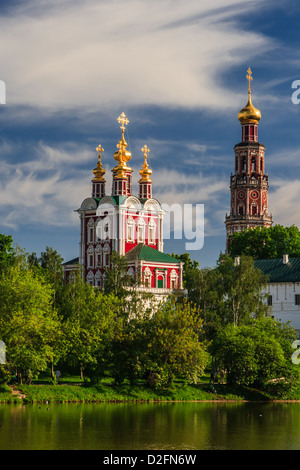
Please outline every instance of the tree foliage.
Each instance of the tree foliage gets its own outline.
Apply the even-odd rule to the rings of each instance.
[[[257,317],[268,314],[268,308],[265,301],[265,296],[262,292],[267,283],[267,276],[254,267],[254,263],[252,258],[247,256],[241,256],[238,265],[229,255],[220,255],[216,268],[197,269],[194,273],[192,285],[188,292],[188,300],[198,306],[201,311],[201,315],[204,320],[204,328],[207,333],[208,337],[212,338],[217,330],[228,324],[239,325],[246,321],[253,315]]]
[[[127,267],[123,257],[113,254],[111,270],[106,271],[108,281],[104,292],[84,282],[80,271],[74,272],[67,283],[63,282],[62,257],[53,249],[48,246],[39,259],[35,253],[29,255],[19,250],[14,254],[11,238],[2,238],[3,244],[0,274],[0,340],[5,342],[7,364],[0,368],[6,378],[8,372],[17,372],[19,380],[30,380],[32,376],[50,368],[54,378],[54,365],[64,368],[72,367],[81,372],[82,377],[96,383],[108,374],[120,385],[125,379],[133,383],[145,378],[152,387],[169,386],[177,376],[193,384],[200,380],[208,363],[208,354],[228,371],[228,378],[231,383],[255,386],[266,390],[276,386],[281,393],[291,385],[298,374],[291,360],[292,353],[291,345],[295,337],[294,329],[285,324],[278,323],[267,316],[268,310],[261,291],[268,279],[255,267],[251,257],[242,255],[238,264],[229,256],[221,255],[214,269],[200,269],[198,263],[192,260],[187,253],[175,256],[184,262],[184,280],[188,293],[188,298],[171,297],[159,305],[150,297],[145,297],[137,290],[138,281],[127,275]]]
[[[208,360],[205,343],[203,340],[203,322],[199,315],[198,309],[194,307],[186,300],[177,303],[175,296],[171,298],[157,310],[151,318],[149,332],[150,336],[149,347],[149,367],[154,377],[155,381],[160,384],[169,385],[177,374],[191,383],[196,383],[203,374]]]
[[[253,257],[255,259],[281,258],[285,253],[292,257],[300,257],[300,230],[294,225],[287,227],[280,225],[275,225],[272,227],[258,227],[237,232],[230,236],[229,249],[229,253],[232,257],[241,255],[242,254]]]
[[[0,336],[6,347],[6,355],[9,366],[17,371],[21,381],[24,376],[29,377],[29,372],[33,374],[45,370],[53,354],[53,345],[60,326],[56,311],[52,305],[52,289],[43,277],[29,269],[25,262],[21,263],[20,261],[2,272],[0,278],[0,298],[1,302],[0,319]]]
[[[11,235],[5,236],[7,235],[1,234],[0,235],[0,270],[2,270],[9,266],[13,263],[15,258],[16,252],[13,246],[13,239]]]
[[[227,372],[227,379],[228,383],[254,386],[264,389],[274,380],[280,379],[285,383],[292,383],[295,378],[298,377],[298,370],[292,363],[291,359],[292,353],[292,341],[296,338],[295,330],[287,325],[276,322],[271,318],[250,319],[248,323],[237,327],[233,325],[228,325],[219,331],[211,347],[211,352],[222,368],[225,368]]]

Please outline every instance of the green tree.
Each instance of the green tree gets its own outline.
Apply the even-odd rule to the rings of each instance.
[[[5,236],[7,235],[1,234],[0,235],[0,270],[2,270],[9,266],[11,266],[15,259],[16,253],[14,248],[13,247],[13,239],[11,235]]]
[[[199,270],[194,287],[190,295],[190,300],[194,302],[201,310],[201,315],[204,320],[204,327],[209,337],[212,338],[216,330],[229,323],[236,325],[240,324],[246,321],[253,315],[257,317],[268,314],[268,308],[265,301],[265,295],[261,292],[267,283],[267,277],[260,270],[255,269],[253,259],[247,256],[241,256],[238,265],[230,256],[224,255],[220,255],[216,268],[212,269]]]
[[[203,322],[199,315],[198,309],[194,307],[186,300],[177,303],[175,296],[166,301],[154,314],[151,318],[149,324],[148,365],[150,372],[154,379],[154,383],[158,385],[170,385],[176,375],[183,377],[191,383],[196,383],[203,374],[208,360],[205,342],[201,340],[203,333],[202,329]]]
[[[49,281],[53,286],[57,287],[61,285],[63,281],[63,277],[64,275],[62,263],[64,261],[61,255],[55,250],[51,247],[47,246],[45,251],[41,253],[41,255],[38,261],[41,267],[44,271]],[[32,259],[34,263],[34,257],[35,253],[33,253]]]
[[[45,282],[44,277],[29,269],[24,259],[19,257],[18,263],[8,268],[0,276],[0,298],[1,302],[0,317],[0,336],[6,346],[6,356],[8,364],[11,370],[17,370],[20,382],[29,374],[29,370],[33,374],[45,370],[53,354],[53,346],[60,329],[60,325],[57,313],[52,304],[52,286]]]
[[[199,264],[196,260],[192,260],[189,253],[177,254],[172,253],[171,256],[179,260],[184,263],[183,266],[183,287],[187,290],[188,294],[188,299],[193,301],[194,296],[195,286],[197,285],[197,281],[199,274]]]
[[[127,287],[135,285],[137,280],[128,275],[127,270],[128,268],[127,263],[124,257],[120,255],[114,250],[110,257],[110,266],[107,268],[105,268],[106,279],[105,280],[104,292],[107,294],[113,294],[121,298],[127,297],[128,293]]]
[[[227,379],[228,383],[251,386],[255,386],[261,389],[271,390],[270,384],[279,383],[275,381],[280,378],[285,386],[285,391],[291,387],[299,374],[297,368],[293,365],[291,360],[292,354],[292,342],[296,337],[296,332],[291,326],[274,321],[271,317],[265,318],[253,319],[249,320],[248,323],[237,327],[232,325],[228,325],[219,331],[211,346],[211,353],[220,365],[227,370]]]
[[[104,294],[99,290],[94,288],[90,285],[82,280],[80,273],[76,272],[70,277],[69,282],[65,285],[62,298],[58,308],[62,316],[62,327],[63,333],[61,350],[64,351],[64,359],[70,363],[79,367],[82,378],[89,377],[94,383],[103,375],[106,362],[106,356],[111,338],[113,325],[119,308],[120,301],[112,294]]]
[[[281,225],[275,225],[272,227],[258,227],[237,232],[230,236],[229,249],[229,253],[232,257],[241,255],[242,254],[253,257],[255,259],[281,258],[285,253],[292,257],[300,257],[300,230],[294,225],[288,227],[284,227]]]
[[[115,319],[113,327],[113,332],[108,355],[109,359],[108,366],[110,374],[114,379],[116,384],[121,384],[125,379],[129,380],[131,384],[135,384],[139,378],[143,378],[147,371],[149,359],[148,357],[149,339],[149,325],[150,315],[148,309],[143,309],[136,311],[134,315],[128,314],[128,310],[123,308]]]

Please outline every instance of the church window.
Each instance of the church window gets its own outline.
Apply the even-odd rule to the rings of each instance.
[[[273,302],[272,295],[269,295],[268,300],[268,306],[272,306],[273,304]]]
[[[252,171],[256,171],[256,161],[255,157],[252,157],[251,163],[251,167]]]
[[[110,262],[110,248],[108,244],[107,243],[104,245],[103,254],[103,266],[109,266]]]
[[[175,269],[174,268],[171,272],[170,277],[170,288],[173,289],[177,289],[178,285],[178,277],[177,273]]]
[[[93,243],[94,241],[94,225],[89,225],[88,228],[88,243]]]
[[[127,224],[127,241],[130,242],[134,242],[134,221],[131,215],[128,219]]]
[[[300,294],[295,294],[295,305],[300,305]]]
[[[87,282],[92,285],[94,285],[94,275],[92,271],[89,271],[88,275],[87,276]]]
[[[253,141],[254,133],[254,126],[249,126],[250,134],[250,136],[249,140]]]
[[[101,266],[102,262],[102,253],[96,253],[96,267],[97,267]]]
[[[144,241],[144,223],[143,219],[139,218],[137,228],[137,243],[143,243]]]
[[[151,271],[149,267],[146,267],[145,271],[144,272],[144,283],[145,287],[151,287],[151,281],[152,275]]]
[[[102,276],[100,271],[99,270],[96,272],[95,279],[95,286],[98,287],[102,287]]]
[[[155,222],[153,218],[151,218],[149,222],[148,229],[148,240],[149,244],[154,244],[155,242]]]

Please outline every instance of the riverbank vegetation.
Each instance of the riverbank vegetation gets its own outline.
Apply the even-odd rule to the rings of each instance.
[[[237,267],[230,256],[220,256],[215,269],[202,269],[186,255],[175,255],[184,261],[184,279],[187,297],[172,296],[159,306],[150,296],[141,295],[137,287],[128,276],[123,259],[114,254],[105,290],[96,289],[83,281],[80,272],[75,272],[68,283],[64,282],[61,256],[48,246],[38,259],[35,253],[27,254],[19,249],[13,249],[11,237],[0,235],[0,339],[5,347],[5,358],[0,366],[0,401],[24,400],[29,402],[42,401],[129,401],[246,400],[299,399],[299,366],[292,362],[293,346],[297,334],[291,326],[275,321],[270,316],[261,288],[268,281],[263,274],[254,268],[253,259],[243,255]],[[79,374],[75,382],[66,378]],[[212,372],[218,375],[218,383],[215,377]],[[130,283],[130,297],[127,288]]]

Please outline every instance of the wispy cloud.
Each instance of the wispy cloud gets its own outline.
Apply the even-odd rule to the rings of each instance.
[[[269,209],[273,216],[273,220],[275,224],[280,224],[286,226],[295,225],[300,227],[300,207],[299,203],[300,199],[300,179],[283,179],[278,177],[272,179],[272,187],[269,196]]]
[[[108,108],[123,105],[157,104],[169,106],[202,107],[210,109],[220,109],[237,105],[239,97],[233,91],[224,93],[221,78],[223,71],[244,61],[246,55],[248,60],[273,48],[273,42],[262,35],[241,27],[236,19],[238,15],[264,6],[266,1],[242,2],[238,0],[227,0],[225,9],[223,0],[212,0],[208,4],[194,0],[183,2],[164,0],[149,2],[145,0],[83,1],[54,1],[46,2],[31,0],[18,6],[12,14],[0,16],[0,59],[2,66],[2,79],[7,83],[7,103],[52,109],[80,107],[95,108]]]
[[[78,224],[78,216],[74,212],[80,205],[83,199],[91,195],[91,188],[92,170],[95,166],[96,160],[95,152],[69,142],[53,147],[42,142],[27,148],[27,154],[32,155],[22,162],[11,162],[10,157],[18,150],[14,144],[7,141],[2,143],[2,148],[7,150],[0,162],[1,171],[0,182],[0,210],[2,226],[16,228],[25,225],[38,226],[65,226]],[[162,202],[171,206],[175,203],[182,204],[205,204],[207,221],[206,229],[215,227],[221,222],[214,216],[224,205],[224,193],[228,190],[226,181],[220,180],[215,176],[209,176],[202,174],[190,174],[183,171],[170,169],[166,165],[153,173],[153,196]],[[137,162],[133,162],[134,178],[133,190],[137,195],[138,191],[139,168]],[[106,182],[107,193],[110,193],[112,160],[111,167],[106,166]],[[90,166],[90,170],[85,169]]]
[[[59,148],[51,147],[42,143],[32,146],[30,150],[31,158],[25,161],[12,163],[8,157],[16,152],[16,147],[6,142],[4,146],[11,151],[0,162],[1,171],[0,182],[0,200],[1,226],[15,228],[27,224],[46,226],[50,225],[63,226],[76,223],[77,219],[73,209],[77,209],[84,197],[90,196],[89,182],[93,172],[87,172],[82,166],[83,161],[91,161],[91,166],[96,162],[95,155],[86,149],[75,147],[69,142]]]

